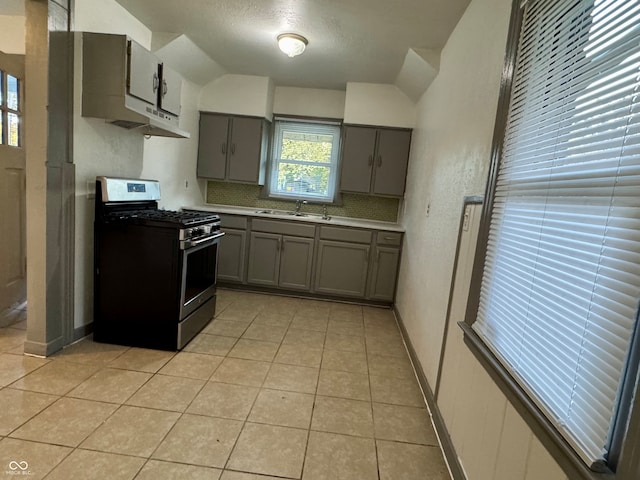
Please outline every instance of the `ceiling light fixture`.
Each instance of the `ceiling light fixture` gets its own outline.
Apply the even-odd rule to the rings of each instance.
[[[292,33],[285,33],[278,35],[277,39],[280,50],[286,54],[290,57],[294,57],[303,53],[309,41],[304,37],[300,35]]]

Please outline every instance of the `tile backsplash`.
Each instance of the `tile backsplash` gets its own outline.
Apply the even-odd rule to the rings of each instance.
[[[206,203],[215,204],[254,207],[261,209],[273,209],[292,210],[296,203],[292,201],[260,198],[261,187],[256,185],[213,181],[208,180],[207,185],[207,196]],[[396,222],[400,204],[400,199],[344,193],[342,197],[342,205],[338,206],[328,205],[328,215],[358,218],[381,221]],[[322,206],[318,204],[310,204],[303,207],[304,211],[312,213],[322,213]]]

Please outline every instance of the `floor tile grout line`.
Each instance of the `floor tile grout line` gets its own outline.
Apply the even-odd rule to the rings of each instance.
[[[309,420],[309,427],[307,433],[305,446],[303,456],[303,460],[300,475],[301,480],[304,477],[305,467],[307,464],[307,454],[309,450],[309,446],[311,438],[311,429],[313,424],[313,420],[316,410],[318,391],[320,384],[320,376],[322,369],[322,365],[324,361],[324,354],[326,347],[326,333],[325,333],[320,360],[320,364],[318,367],[318,374],[314,396],[313,404],[311,414]],[[330,314],[329,312],[328,318],[330,318]]]
[[[369,401],[373,411],[373,403],[387,404],[384,402],[374,402],[372,394],[371,377],[371,367],[370,358],[374,355],[384,355],[388,352],[380,352],[377,348],[375,353],[369,351],[368,340],[371,336],[368,331],[375,331],[381,323],[374,324],[374,327],[368,326],[364,321],[365,317],[363,313],[363,325],[364,335],[350,335],[344,332],[338,332],[338,333],[329,331],[329,324],[327,324],[327,329],[324,330],[324,338],[322,346],[320,350],[321,354],[320,359],[320,365],[316,367],[311,367],[318,369],[318,379],[316,382],[314,398],[314,406],[309,421],[309,426],[307,434],[307,441],[305,447],[305,458],[307,452],[309,441],[314,412],[316,404],[316,399],[320,396],[318,395],[319,383],[319,378],[321,371],[326,370],[334,370],[325,367],[325,352],[334,350],[326,347],[326,340],[328,335],[331,334],[340,336],[360,338],[364,340],[364,351],[367,367],[367,377],[369,380]],[[260,422],[250,422],[249,419],[250,414],[254,407],[260,392],[265,390],[284,391],[293,391],[276,388],[269,388],[265,387],[266,380],[274,365],[279,364],[297,366],[308,366],[291,363],[292,364],[276,361],[276,357],[284,343],[284,339],[290,328],[295,328],[296,326],[292,319],[288,324],[283,337],[278,344],[278,348],[272,359],[268,362],[263,363],[269,363],[269,367],[258,389],[258,393],[252,404],[246,417],[236,440],[236,443],[241,434],[242,430],[247,423],[262,423]],[[218,370],[225,358],[235,358],[233,357],[229,357],[229,354],[238,341],[251,326],[255,324],[255,321],[258,315],[256,315],[246,327],[240,337],[236,338],[234,344],[229,349],[224,356],[220,355],[216,355],[223,358],[207,377],[206,379],[199,378],[194,380],[198,380],[203,382],[203,384],[193,397],[186,407],[180,412],[177,421],[172,425],[172,429],[174,428],[176,423],[184,416],[189,408],[205,386],[212,380],[212,378]],[[160,370],[172,359],[168,359],[164,365],[154,372],[146,372],[150,373],[150,377],[133,392],[127,399],[122,402],[106,402],[103,400],[98,400],[84,399],[82,400],[94,401],[118,405],[114,412],[114,413],[124,406],[125,406],[127,401],[156,376],[161,375],[167,375],[166,373],[161,373]],[[62,397],[77,398],[70,395],[73,390],[99,372],[108,368],[118,368],[116,367],[111,367],[107,364],[101,364],[96,366],[97,370],[96,372],[65,393]],[[428,444],[422,444],[410,442],[404,442],[399,440],[387,439],[379,439],[375,434],[375,424],[374,426],[374,442],[381,440],[399,443],[406,443],[415,445],[432,446]],[[380,375],[378,376],[399,380],[409,380],[397,375]],[[406,405],[391,403],[387,405],[402,406],[409,408],[421,408],[414,405]],[[233,306],[233,302],[229,302],[225,308],[225,311]],[[191,378],[179,375],[169,375],[184,378]],[[301,330],[318,331],[314,329],[308,329],[303,328]],[[151,459],[151,455],[144,464],[143,467]],[[357,438],[368,438],[355,435],[352,435]],[[351,373],[358,374],[358,372],[353,372],[345,371],[345,373]],[[268,307],[264,305],[260,308],[263,310]],[[231,452],[225,464],[226,466],[231,455]],[[118,356],[119,357],[125,353],[123,350]],[[52,404],[60,400],[59,396]],[[80,449],[80,448],[80,444],[73,449]],[[394,355],[385,355],[389,357],[397,357]],[[303,430],[298,427],[287,427]],[[232,453],[235,447],[235,443],[231,450]],[[255,339],[259,341],[266,341],[263,339]],[[355,401],[363,401],[356,399],[349,399]],[[347,434],[337,434],[340,435],[352,436]],[[393,333],[397,333],[397,329],[394,329]],[[168,411],[163,409],[156,409],[162,411]],[[126,368],[122,368],[122,370],[130,370]],[[377,443],[376,445],[376,457],[377,455]],[[331,320],[331,316],[329,316],[329,323]],[[372,421],[374,419],[372,410]],[[42,367],[46,365],[41,365],[38,369]],[[322,431],[320,430],[312,429],[315,431]],[[164,440],[164,439],[160,441],[160,445]],[[378,467],[379,465],[379,460],[377,459]],[[350,353],[343,350],[342,351],[346,353]],[[337,398],[345,398],[343,397],[334,397]],[[139,407],[142,408],[150,408],[148,407]],[[135,372],[139,370],[131,370]],[[433,446],[434,448],[438,448],[437,446]],[[112,452],[104,452],[108,454]],[[200,353],[198,352],[190,352],[193,353]],[[105,419],[101,425],[106,421]],[[16,389],[17,390],[24,390],[22,389]],[[38,413],[33,416],[39,415]],[[362,307],[358,307],[362,310]],[[46,406],[43,411],[47,408]],[[96,429],[100,427],[99,425]],[[92,431],[89,435],[93,433]]]
[[[249,417],[254,407],[261,390],[264,384],[273,365],[273,360],[276,356],[280,346],[279,346],[275,353],[268,369],[261,383],[260,387],[258,387],[258,392],[252,403],[242,424],[239,432],[235,440],[233,445],[230,450],[224,464],[223,471],[227,468],[236,447],[248,421],[248,417]],[[247,328],[248,329],[253,323],[259,314],[255,315]]]
[[[365,336],[364,345],[367,368],[367,375],[369,388],[371,417],[372,421],[373,433],[373,444],[375,456],[377,476],[379,480],[381,477],[379,456],[378,451],[377,444],[376,425],[374,412],[373,407],[374,399],[372,386],[371,381],[371,376],[367,342],[366,339],[366,325],[365,328]],[[364,311],[363,313],[363,324],[364,322]]]

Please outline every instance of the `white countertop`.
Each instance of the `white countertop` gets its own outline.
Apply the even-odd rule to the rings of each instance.
[[[404,232],[404,228],[397,223],[371,220],[347,217],[333,216],[328,220],[323,220],[319,214],[307,214],[307,216],[297,216],[286,213],[280,210],[274,210],[281,213],[260,213],[262,209],[258,207],[245,207],[214,204],[203,204],[196,206],[182,206],[183,210],[195,210],[213,212],[221,214],[228,214],[277,219],[283,219],[293,221],[298,221],[321,224],[344,226],[400,232]]]

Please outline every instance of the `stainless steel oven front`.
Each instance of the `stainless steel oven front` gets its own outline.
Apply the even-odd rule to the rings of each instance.
[[[180,260],[181,272],[179,323],[178,328],[178,348],[182,348],[191,337],[194,331],[199,330],[202,322],[210,319],[202,319],[198,317],[199,308],[208,302],[215,302],[218,251],[220,239],[225,233],[218,231],[203,236],[199,238],[180,242],[180,249],[181,256]],[[205,311],[211,311],[207,307]]]
[[[208,238],[201,242],[181,250],[182,258],[182,267],[180,311],[180,320],[184,319],[195,310],[203,303],[215,295],[215,291],[217,271],[217,261],[219,241],[219,235],[212,238]]]

